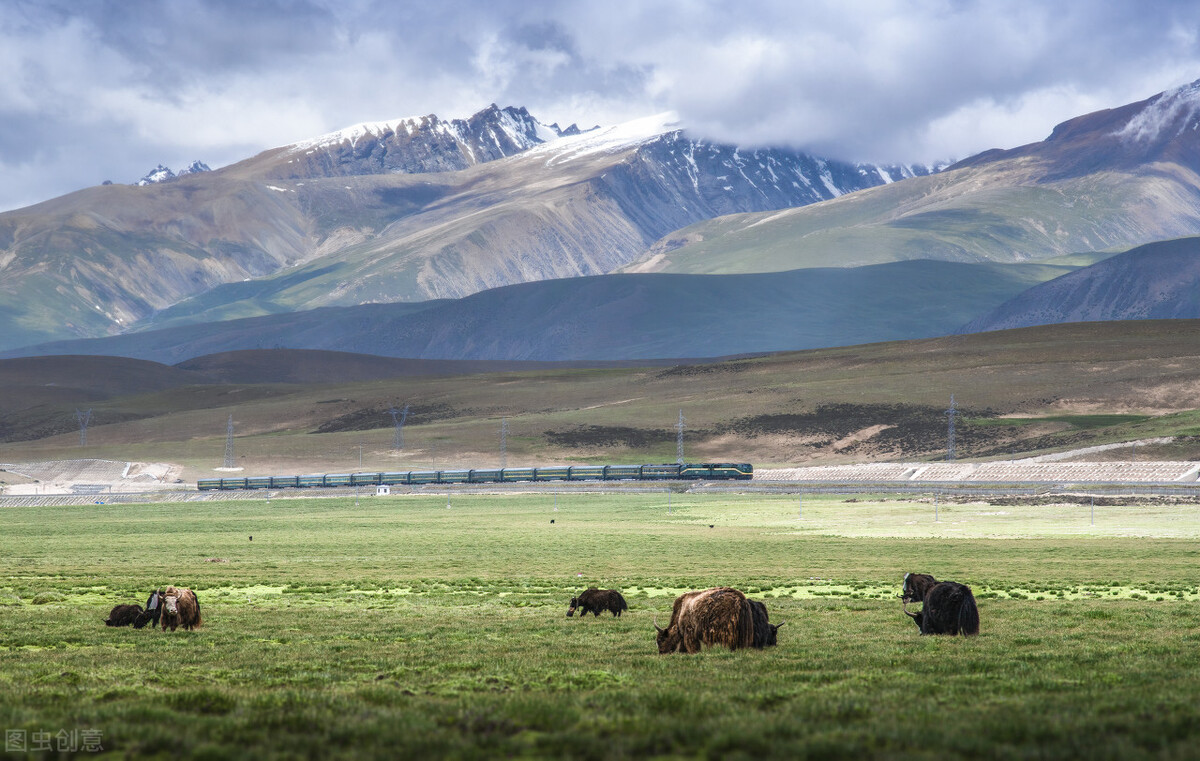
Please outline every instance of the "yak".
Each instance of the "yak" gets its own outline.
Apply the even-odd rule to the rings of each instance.
[[[593,587],[586,590],[570,600],[567,616],[572,617],[578,608],[580,612],[580,617],[583,618],[590,611],[597,617],[605,610],[610,611],[614,617],[620,617],[622,612],[628,609],[628,605],[619,591],[610,589],[603,590]]]
[[[932,575],[910,573],[905,575],[901,597],[904,613],[913,619],[922,634],[977,635],[979,631],[979,615],[977,605],[970,588],[964,584],[948,581],[938,582]],[[922,610],[916,614],[907,611],[907,603],[915,601],[922,602]]]
[[[769,623],[767,610],[764,603],[754,600],[749,600],[754,628],[754,635],[751,646],[759,649],[777,645],[777,631],[785,622],[773,625]]]
[[[657,643],[660,654],[682,651],[691,654],[698,653],[703,646],[725,646],[732,650],[753,646],[755,638],[754,615],[750,602],[740,590],[727,587],[717,587],[705,590],[682,593],[674,602],[671,620],[666,628],[657,627],[656,619]]]
[[[144,611],[138,615],[136,619],[133,623],[134,627],[138,629],[144,628],[148,624],[153,628],[159,624],[161,613],[161,600],[163,593],[161,589],[152,592],[148,598]]]
[[[193,591],[187,588],[177,588],[169,585],[163,592],[161,598],[161,628],[164,632],[169,628],[173,633],[179,625],[188,631],[203,625],[198,600]]]
[[[121,604],[112,608],[108,617],[105,621],[106,626],[113,627],[121,627],[135,624],[137,619],[143,612],[141,606],[134,604]]]

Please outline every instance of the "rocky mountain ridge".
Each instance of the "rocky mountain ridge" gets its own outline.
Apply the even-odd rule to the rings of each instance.
[[[1200,86],[1199,82],[1132,104],[1075,118],[1057,126],[1046,140],[1011,149],[988,151],[953,165],[935,175],[877,187],[824,204],[706,219],[656,242],[628,270],[699,273],[785,271],[806,266],[855,266],[926,257],[952,261],[1011,261],[1042,260],[1075,253],[1120,250],[1156,241],[1200,234]]]
[[[606,273],[625,264],[670,230],[717,214],[775,208],[830,198],[926,168],[856,166],[786,151],[746,151],[690,139],[669,116],[585,131],[541,124],[524,109],[491,107],[463,121],[426,117],[355,127],[294,145],[269,150],[231,166],[140,186],[105,185],[0,215],[0,345],[10,347],[60,338],[108,335],[134,329],[167,310],[189,320],[188,299],[203,299],[211,317],[220,319],[316,307],[465,296],[488,288],[535,280]],[[241,300],[245,282],[256,282],[269,299]]]
[[[210,166],[198,160],[196,160],[177,173],[162,164],[159,164],[134,184],[144,186],[169,181],[185,175],[211,171]]]

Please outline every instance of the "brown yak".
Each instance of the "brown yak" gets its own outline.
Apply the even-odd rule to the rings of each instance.
[[[752,646],[759,649],[777,645],[777,630],[786,623],[782,621],[778,624],[770,624],[765,604],[756,600],[749,601],[751,607],[754,625],[754,635]]]
[[[656,625],[658,650],[662,654],[682,651],[691,654],[699,652],[703,646],[726,646],[731,650],[753,646],[755,637],[754,618],[750,603],[741,591],[727,587],[718,587],[700,591],[687,592],[677,597],[673,606],[671,621],[665,629]]]
[[[603,590],[593,587],[586,590],[570,600],[567,616],[572,617],[578,608],[582,619],[590,611],[597,617],[605,610],[609,611],[616,617],[620,617],[622,612],[628,609],[628,605],[619,591],[615,590]]]
[[[912,618],[922,634],[977,635],[979,631],[979,614],[976,602],[969,587],[960,583],[947,581],[938,582],[933,576],[926,574],[907,573],[904,579],[901,597],[905,614]],[[922,602],[922,609],[918,614],[907,611],[907,603],[916,601]]]
[[[141,606],[134,604],[121,604],[112,608],[108,617],[105,621],[106,626],[113,627],[120,627],[132,625],[142,612]]]
[[[161,628],[164,632],[169,628],[173,633],[179,625],[186,630],[198,628],[202,625],[201,615],[198,600],[193,591],[187,588],[177,588],[169,585],[162,594]]]

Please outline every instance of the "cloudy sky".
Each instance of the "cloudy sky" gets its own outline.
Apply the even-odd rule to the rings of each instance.
[[[261,151],[361,122],[431,113],[462,118],[489,104],[523,105],[544,122],[606,124],[672,109],[696,135],[747,145],[788,145],[847,160],[924,162],[1044,139],[1056,123],[1076,115],[1135,101],[1200,78],[1200,3],[1134,0],[870,0],[604,0],[572,2],[529,0],[5,0],[0,12],[0,210],[21,207],[103,181],[134,182],[159,162],[177,169],[197,158],[216,168]]]

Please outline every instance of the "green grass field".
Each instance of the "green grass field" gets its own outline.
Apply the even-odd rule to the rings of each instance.
[[[37,757],[34,744],[85,732],[114,757],[230,758],[757,757],[788,758],[1189,758],[1200,737],[1200,576],[1196,570],[1199,506],[1043,506],[958,504],[838,497],[693,496],[661,493],[615,495],[410,496],[252,501],[205,504],[6,509],[0,576],[0,718],[12,758]],[[677,592],[722,584],[740,587],[786,623],[773,650],[659,656],[654,645],[653,617],[664,623]],[[972,584],[980,604],[982,632],[978,638],[921,638],[895,599],[905,571],[922,571]],[[111,629],[101,623],[112,604],[144,601],[149,589],[170,582],[197,590],[205,625],[194,632]],[[631,607],[622,618],[565,618],[567,598],[590,585],[623,589]]]

